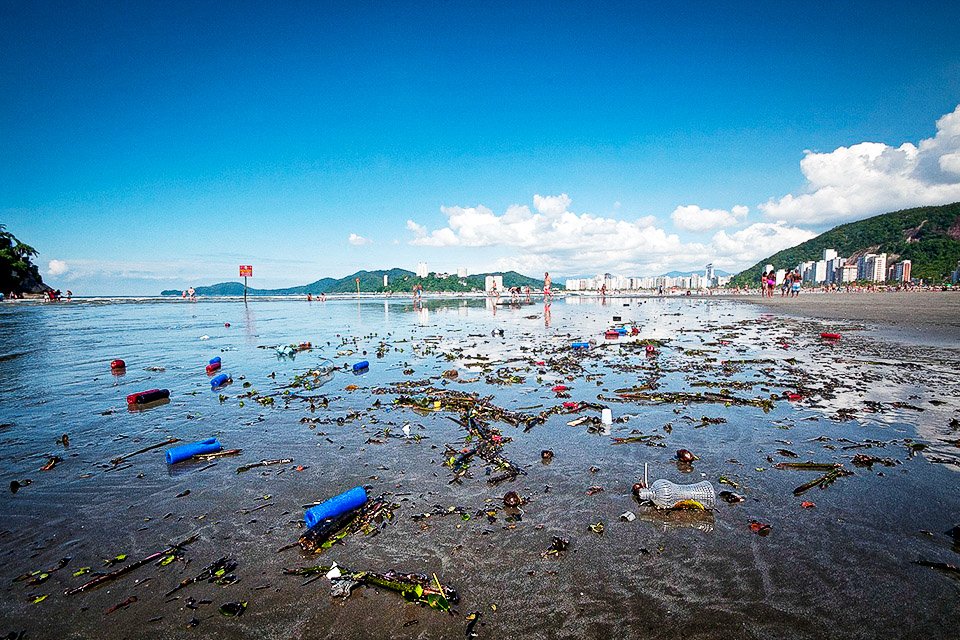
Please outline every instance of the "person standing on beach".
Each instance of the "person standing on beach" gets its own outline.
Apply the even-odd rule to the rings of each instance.
[[[552,295],[551,290],[551,281],[549,273],[545,271],[544,278],[544,283],[543,292],[545,297],[549,297]]]

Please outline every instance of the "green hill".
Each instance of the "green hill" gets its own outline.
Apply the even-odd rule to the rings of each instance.
[[[360,271],[340,279],[324,278],[306,285],[277,289],[248,288],[247,296],[261,296],[351,293],[357,292],[357,278],[361,293],[410,293],[416,284],[420,284],[425,292],[459,292],[482,291],[485,285],[485,276],[494,274],[475,274],[462,278],[452,275],[442,278],[431,272],[426,278],[420,278],[412,271],[395,268],[390,270]],[[243,284],[239,282],[226,282],[194,288],[198,296],[243,296]],[[541,289],[544,281],[527,277],[512,270],[501,274],[505,288],[519,286]],[[161,296],[181,296],[182,290],[163,290]],[[384,288],[383,275],[388,275],[388,284]]]
[[[37,250],[30,246],[23,243],[10,232],[6,228],[4,224],[0,224],[0,290],[5,296],[12,294],[21,295],[27,293],[35,294],[44,293],[51,289],[42,280],[38,267],[32,262],[32,258],[37,256]]]
[[[794,247],[780,251],[736,275],[731,282],[731,286],[752,285],[757,282],[764,266],[771,263],[776,268],[794,268],[801,262],[821,259],[824,248],[836,249],[841,256],[851,258],[870,252],[888,254],[888,263],[908,259],[912,261],[912,278],[921,278],[929,282],[941,282],[950,278],[950,273],[955,270],[960,259],[960,202],[946,205],[915,208],[883,214],[839,226]]]

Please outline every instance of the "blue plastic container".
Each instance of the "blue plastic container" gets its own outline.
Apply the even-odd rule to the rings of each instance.
[[[361,506],[367,501],[367,495],[365,489],[361,486],[357,486],[305,511],[304,520],[307,527],[311,528],[326,519],[336,517]]]
[[[221,357],[218,356],[213,358],[209,360],[209,364],[220,364],[221,362]]]
[[[361,361],[353,364],[353,371],[355,372],[364,370],[369,368],[369,361]]]
[[[588,349],[589,347],[589,343],[587,342],[575,342],[570,346],[574,349],[580,349],[578,348]]]
[[[627,332],[626,328],[621,327],[616,329],[619,334],[621,335],[625,335],[628,333]]]
[[[210,438],[203,441],[183,445],[171,448],[166,451],[166,460],[167,464],[174,464],[192,457],[192,456],[218,452],[223,448],[216,438]]]
[[[230,381],[230,377],[226,374],[219,374],[210,380],[210,382],[212,389],[217,389],[225,384]]]

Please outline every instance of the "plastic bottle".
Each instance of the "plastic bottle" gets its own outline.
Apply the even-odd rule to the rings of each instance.
[[[175,464],[181,461],[189,459],[193,456],[214,453],[222,450],[222,446],[216,438],[209,438],[199,442],[182,445],[168,449],[165,454],[167,464]]]
[[[211,388],[214,390],[226,384],[232,380],[228,375],[223,373],[218,375],[210,380]]]
[[[686,500],[693,500],[698,502],[708,509],[714,508],[716,503],[715,491],[710,481],[703,481],[695,484],[679,485],[664,479],[658,479],[649,488],[640,488],[637,492],[637,497],[641,500],[650,501],[654,503],[657,508],[668,509],[673,507],[679,502]]]
[[[306,510],[304,514],[305,525],[310,528],[318,524],[327,518],[335,517],[361,506],[367,501],[367,495],[365,489],[361,486],[357,486]]]
[[[369,361],[361,361],[354,364],[353,367],[353,372],[359,372],[365,370],[369,368]]]
[[[141,405],[169,398],[170,394],[169,390],[165,389],[152,389],[149,390],[127,395],[127,403],[130,405]]]

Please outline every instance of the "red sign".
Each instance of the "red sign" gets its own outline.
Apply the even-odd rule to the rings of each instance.
[[[240,277],[253,277],[253,269],[252,265],[239,265],[239,273]]]

